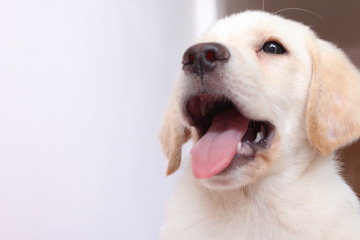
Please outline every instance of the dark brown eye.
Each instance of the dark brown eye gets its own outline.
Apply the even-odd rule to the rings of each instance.
[[[261,50],[266,53],[271,54],[282,54],[286,53],[286,51],[284,47],[279,43],[274,41],[269,41],[264,44]]]

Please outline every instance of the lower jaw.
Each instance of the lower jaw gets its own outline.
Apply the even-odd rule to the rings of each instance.
[[[240,168],[244,166],[250,162],[250,161],[254,161],[255,156],[245,156],[238,154],[236,154],[229,166],[213,177],[219,176],[220,177],[224,177],[228,175],[236,169]]]
[[[252,179],[252,177],[248,175],[246,169],[243,173],[239,168],[240,172],[238,174],[235,169],[233,171],[229,170],[229,173],[223,173],[219,174],[207,179],[199,179],[201,184],[206,188],[210,190],[216,190],[220,191],[229,190],[234,190],[242,188],[247,185],[251,183]],[[243,167],[246,168],[246,166]]]

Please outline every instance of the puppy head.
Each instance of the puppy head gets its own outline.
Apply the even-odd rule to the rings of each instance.
[[[358,72],[341,51],[332,45],[319,39],[309,28],[299,23],[263,12],[245,12],[219,21],[195,44],[184,53],[183,62],[183,69],[164,119],[164,123],[161,132],[161,141],[169,162],[168,174],[173,173],[179,167],[181,158],[181,147],[192,135],[195,141],[191,151],[193,173],[208,188],[225,189],[237,188],[250,184],[259,178],[285,171],[291,167],[306,168],[317,154],[329,154],[336,149],[353,141],[360,135],[360,114],[355,111],[360,101],[360,77]]]

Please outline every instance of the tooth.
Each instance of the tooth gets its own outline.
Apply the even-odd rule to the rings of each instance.
[[[241,152],[242,144],[240,141],[237,145],[237,153],[240,154]]]
[[[261,131],[257,133],[256,138],[254,141],[256,143],[260,142],[264,137],[264,133]]]

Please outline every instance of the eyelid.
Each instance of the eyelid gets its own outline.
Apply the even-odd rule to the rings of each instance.
[[[288,51],[287,50],[281,42],[277,40],[268,40],[264,42],[264,43],[259,51],[260,51],[270,54],[277,54],[281,55],[282,54],[286,54]],[[273,44],[280,48],[281,50],[281,52],[279,53],[271,53],[264,51],[264,48],[270,44]]]

